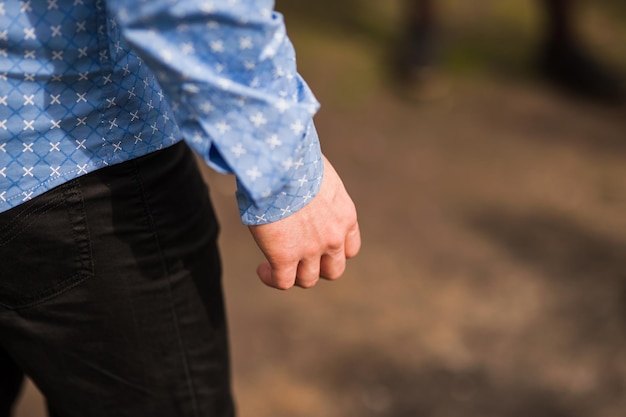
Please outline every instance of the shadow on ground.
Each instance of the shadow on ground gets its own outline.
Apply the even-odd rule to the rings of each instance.
[[[351,405],[347,407],[351,415],[370,417],[384,416],[405,417],[427,416],[432,417],[454,416],[473,417],[505,416],[510,417],[584,417],[588,415],[584,406],[577,406],[567,401],[564,394],[514,380],[504,380],[490,375],[486,369],[480,368],[456,370],[431,364],[416,368],[401,364],[401,358],[390,358],[373,351],[356,351],[334,361],[330,367],[328,381],[333,388],[342,390],[351,401]]]
[[[601,346],[619,346],[626,341],[626,242],[611,236],[605,236],[561,213],[535,212],[521,214],[499,209],[486,211],[471,219],[471,223],[478,231],[505,251],[514,261],[535,269],[537,274],[544,277],[558,298],[552,309],[556,316],[568,317],[575,323],[576,339],[570,342],[578,346],[591,343]],[[626,389],[626,384],[621,383],[622,389]]]

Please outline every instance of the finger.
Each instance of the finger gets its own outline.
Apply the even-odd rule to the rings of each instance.
[[[337,279],[345,272],[346,264],[345,250],[343,247],[339,250],[332,254],[324,255],[321,259],[321,270],[320,274],[323,278],[331,280]]]
[[[295,285],[299,286],[303,288],[308,288],[312,287],[316,284],[319,279],[320,275],[320,258],[308,258],[300,261],[298,265]]]
[[[257,268],[257,274],[264,284],[273,288],[284,290],[291,288],[295,282],[297,268],[297,264],[294,263],[291,267],[288,265],[276,266],[272,267],[268,262],[263,262]]]
[[[359,227],[357,222],[353,228],[349,230],[346,236],[345,247],[345,258],[351,258],[357,255],[360,249],[361,245],[361,236]]]

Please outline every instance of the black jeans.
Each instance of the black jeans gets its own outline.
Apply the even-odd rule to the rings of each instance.
[[[153,417],[203,416],[230,416],[234,414],[230,391],[228,345],[221,284],[221,269],[217,243],[218,227],[207,191],[190,150],[183,142],[144,157],[102,169],[71,181],[0,215],[0,417],[8,416],[24,372],[31,377],[46,398],[51,415],[62,417],[114,416]]]

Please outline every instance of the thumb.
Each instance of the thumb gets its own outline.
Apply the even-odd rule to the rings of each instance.
[[[256,271],[258,276],[265,285],[271,286],[272,280],[272,269],[269,263],[270,262],[264,262],[260,264],[259,264]]]
[[[257,274],[264,284],[273,288],[284,290],[291,288],[295,283],[297,271],[298,263],[291,263],[284,265],[277,265],[273,266],[268,262],[262,262],[257,268]]]

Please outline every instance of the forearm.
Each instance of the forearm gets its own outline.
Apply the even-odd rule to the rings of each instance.
[[[135,1],[108,0],[110,11],[118,20],[123,37],[142,59],[152,68],[174,109],[176,119],[188,143],[216,170],[236,174],[239,187],[238,198],[244,222],[248,224],[277,220],[296,208],[317,192],[321,171],[319,144],[312,123],[312,117],[319,105],[297,72],[293,48],[286,34],[282,16],[273,12],[273,1],[262,1],[233,3],[226,0],[212,2],[210,8],[198,1],[182,0],[173,3],[167,0]],[[294,197],[287,203],[285,195]]]

